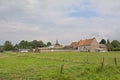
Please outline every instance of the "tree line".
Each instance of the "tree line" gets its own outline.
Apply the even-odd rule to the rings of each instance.
[[[11,41],[5,41],[3,45],[0,46],[0,52],[7,51],[15,50],[24,49],[34,49],[40,47],[46,47],[52,45],[51,42],[47,42],[46,45],[41,39],[40,41],[36,40],[30,41],[23,40],[21,41],[17,44],[13,45]]]
[[[11,41],[5,41],[3,45],[0,45],[0,52],[7,51],[15,50],[24,49],[34,49],[40,47],[47,47],[52,45],[52,43],[51,42],[47,42],[46,44],[41,40],[38,41],[38,40],[29,41],[23,40],[21,41],[17,44],[13,45]],[[111,42],[108,40],[103,39],[98,43],[101,44],[105,44],[109,52],[110,51],[120,51],[120,42],[118,40],[114,40]]]
[[[110,51],[120,51],[120,42],[118,40],[114,40],[111,42],[108,40],[102,39],[100,42],[100,44],[105,44],[109,52]]]

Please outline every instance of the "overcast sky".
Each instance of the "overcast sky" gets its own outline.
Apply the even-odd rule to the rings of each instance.
[[[73,41],[78,41],[82,39],[96,37],[97,39],[101,39],[103,38],[113,40],[111,39],[116,39],[120,40],[120,0],[0,0],[0,44],[2,44],[5,40],[9,40],[13,42],[14,43],[18,42],[21,40],[26,40],[30,41],[35,40],[42,40],[46,42],[50,41],[54,43],[57,38],[61,44],[68,44]]]

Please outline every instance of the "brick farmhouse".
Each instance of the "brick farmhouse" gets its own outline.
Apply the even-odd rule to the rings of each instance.
[[[90,39],[81,40],[78,42],[72,42],[69,46],[69,47],[74,49],[78,49],[78,51],[83,52],[104,52],[102,51],[106,52],[107,50],[106,46],[103,44],[99,44],[96,39],[97,38],[92,38]]]

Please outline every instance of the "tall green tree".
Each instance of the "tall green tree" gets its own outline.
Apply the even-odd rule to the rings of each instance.
[[[5,41],[4,46],[4,50],[9,51],[9,50],[13,50],[14,48],[13,44],[9,41]]]
[[[39,45],[37,40],[34,40],[30,43],[32,44],[32,48],[37,48]]]
[[[106,44],[106,40],[104,39],[103,39],[98,43],[102,44]]]
[[[19,47],[21,49],[28,49],[28,41],[22,40],[21,42],[20,40]]]
[[[108,39],[106,44],[108,51],[112,51],[110,50],[112,49],[111,44],[109,40]]]
[[[19,45],[17,44],[15,44],[14,48],[15,50],[19,50]]]
[[[45,47],[46,46],[42,40],[38,41],[38,47]]]
[[[53,44],[51,42],[47,42],[47,46],[51,46]]]
[[[113,40],[111,43],[112,47],[115,48],[120,48],[120,42],[117,40]]]
[[[45,46],[44,42],[40,40],[41,41],[33,40],[32,43],[32,47],[35,48],[40,47],[44,47]]]

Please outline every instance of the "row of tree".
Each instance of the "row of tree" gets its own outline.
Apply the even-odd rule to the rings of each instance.
[[[0,46],[0,52],[5,51],[3,50],[8,51],[13,50],[26,49],[32,49],[40,47],[44,47],[52,45],[51,42],[47,42],[46,45],[43,41],[39,41],[35,40],[28,42],[30,41],[21,40],[23,41],[21,41],[17,44],[13,45],[11,41],[5,41],[3,45]]]
[[[100,44],[105,44],[107,47],[108,51],[120,51],[120,42],[118,40],[114,40],[111,42],[108,40],[102,39],[100,42]]]

